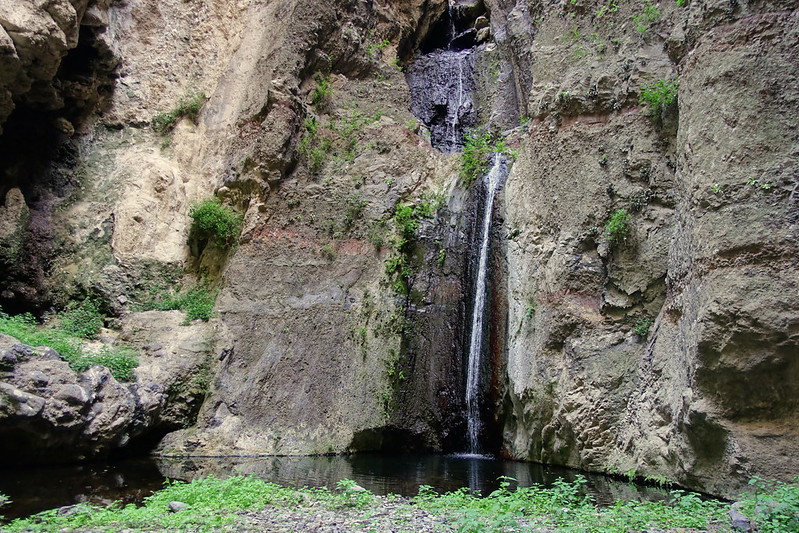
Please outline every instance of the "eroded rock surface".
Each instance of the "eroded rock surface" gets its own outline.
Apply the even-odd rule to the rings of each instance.
[[[210,385],[210,357],[213,327],[203,324],[181,326],[182,312],[148,312],[127,317],[122,336],[127,342],[142,346],[140,365],[135,371],[135,379],[129,383],[117,381],[107,368],[98,365],[78,374],[50,348],[25,346],[7,335],[0,335],[0,446],[4,459],[14,464],[60,462],[91,458],[150,444],[167,432],[181,427],[193,421]]]

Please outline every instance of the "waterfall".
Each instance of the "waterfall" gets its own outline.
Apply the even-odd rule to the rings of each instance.
[[[446,153],[458,152],[463,148],[465,130],[477,124],[473,100],[474,84],[474,60],[475,52],[471,38],[473,30],[469,29],[458,34],[456,23],[457,18],[454,6],[450,3],[448,11],[447,39],[436,48],[416,58],[407,71],[406,77],[411,93],[411,111],[430,131],[432,145]]]
[[[504,156],[495,153],[492,168],[484,177],[485,193],[479,244],[480,250],[477,266],[477,276],[474,287],[473,302],[469,348],[465,400],[467,409],[468,451],[474,454],[480,453],[481,411],[479,397],[481,389],[481,370],[483,366],[483,342],[486,313],[486,303],[488,292],[488,264],[490,248],[490,239],[494,200],[508,173],[507,165]]]

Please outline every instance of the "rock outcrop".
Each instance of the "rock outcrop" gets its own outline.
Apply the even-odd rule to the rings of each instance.
[[[182,313],[174,311],[141,313],[127,318],[120,338],[141,348],[140,364],[131,383],[119,382],[104,366],[95,366],[78,374],[52,348],[27,346],[6,335],[0,335],[0,446],[3,461],[11,464],[64,462],[106,456],[112,453],[146,449],[167,433],[193,421],[210,386],[211,376],[209,370],[214,328],[201,323],[181,327]]]

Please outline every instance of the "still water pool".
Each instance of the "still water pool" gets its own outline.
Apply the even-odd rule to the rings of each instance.
[[[519,486],[537,484],[550,485],[559,478],[571,481],[581,473],[569,469],[469,455],[405,455],[362,454],[347,456],[218,458],[171,459],[157,458],[132,459],[113,463],[96,463],[83,465],[0,470],[0,492],[9,496],[13,503],[0,509],[0,513],[8,519],[26,516],[40,511],[78,503],[107,504],[114,501],[137,502],[161,487],[166,479],[190,480],[205,476],[251,475],[289,487],[335,487],[339,480],[349,478],[376,494],[416,495],[420,485],[428,485],[440,492],[466,487],[487,494],[499,486],[498,477],[505,476],[516,479]],[[608,504],[618,499],[662,499],[668,494],[664,490],[628,483],[597,475],[583,474],[587,479],[587,489],[599,504]]]

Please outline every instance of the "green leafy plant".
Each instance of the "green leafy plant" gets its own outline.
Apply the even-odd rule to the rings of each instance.
[[[646,106],[649,114],[654,119],[661,119],[665,110],[676,102],[678,97],[678,90],[679,82],[677,77],[669,80],[665,79],[658,80],[642,87],[639,103]]]
[[[792,483],[787,483],[775,481],[768,481],[755,476],[748,484],[756,490],[742,499],[742,505],[744,513],[753,520],[759,533],[781,533],[791,531],[799,531],[799,477],[794,478]]]
[[[648,336],[650,329],[655,322],[649,317],[640,319],[634,324],[633,329],[634,333],[642,337]]]
[[[76,337],[91,339],[95,339],[104,325],[103,315],[100,311],[96,302],[90,299],[86,299],[81,302],[70,302],[65,311],[59,314],[60,326],[65,332]]]
[[[649,0],[644,3],[643,12],[638,14],[633,17],[633,21],[636,29],[639,33],[646,33],[650,27],[652,25],[659,21],[661,17],[661,12],[658,6]]]
[[[466,186],[470,186],[473,182],[488,171],[491,166],[490,158],[491,154],[498,153],[514,157],[517,155],[506,146],[501,138],[496,138],[487,132],[482,132],[478,130],[472,130],[465,133],[465,142],[461,157],[461,167],[460,174]]]
[[[615,244],[626,239],[629,234],[630,228],[631,215],[628,213],[627,209],[618,209],[612,213],[604,227],[606,238],[610,244]]]
[[[156,115],[152,121],[152,128],[159,134],[164,135],[170,132],[181,118],[187,118],[195,122],[207,98],[204,92],[198,92],[188,94],[181,99],[176,107],[167,112]]]
[[[326,109],[330,102],[332,95],[332,89],[330,76],[317,73],[315,78],[317,85],[312,92],[311,97],[312,104],[318,109],[322,110]]]
[[[203,201],[191,207],[189,215],[192,219],[191,231],[199,238],[213,238],[217,244],[223,247],[228,247],[233,245],[240,234],[243,221],[243,217],[237,213],[231,208],[223,205],[216,199]]]

